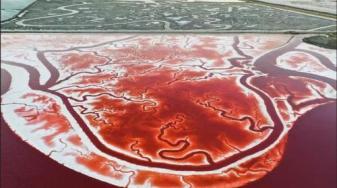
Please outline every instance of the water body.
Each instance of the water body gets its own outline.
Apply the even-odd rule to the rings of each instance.
[[[279,188],[286,187],[290,188],[305,187],[319,187],[332,188],[336,187],[336,129],[336,118],[330,118],[336,115],[336,103],[333,103],[319,107],[309,112],[298,120],[295,127],[289,135],[289,141],[284,158],[279,167],[278,167],[271,173],[261,180],[251,184],[248,188],[255,188],[272,186],[274,188]]]
[[[32,3],[36,1],[37,0],[1,0],[1,21],[7,20],[12,18],[21,12],[21,11]]]

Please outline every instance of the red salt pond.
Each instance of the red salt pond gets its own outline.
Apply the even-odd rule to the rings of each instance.
[[[3,118],[10,128],[23,140],[53,160],[73,170],[113,185],[127,187],[147,186],[160,187],[239,187],[258,180],[271,173],[278,166],[291,142],[287,140],[298,119],[310,111],[323,105],[336,105],[336,59],[335,50],[327,50],[302,43],[301,36],[275,35],[240,35],[236,36],[224,35],[119,35],[41,34],[3,34],[2,39],[2,74],[6,80],[3,85],[1,100]]]

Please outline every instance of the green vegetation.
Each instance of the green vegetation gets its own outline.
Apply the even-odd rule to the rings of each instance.
[[[335,31],[335,28],[329,26],[336,24],[334,20],[317,17],[284,10],[276,9],[270,6],[263,6],[252,3],[231,3],[183,2],[161,1],[157,0],[153,3],[123,1],[93,0],[55,0],[51,1],[43,0],[38,0],[34,5],[29,7],[21,17],[2,23],[1,27],[3,31],[20,31],[41,32],[66,31],[64,32],[93,31],[144,31],[173,32],[177,31],[210,32],[280,32],[304,32],[321,28],[320,32]]]
[[[332,49],[337,49],[337,33],[329,33],[331,34],[324,35],[320,35],[308,37],[303,39],[304,42],[315,45],[320,47]]]

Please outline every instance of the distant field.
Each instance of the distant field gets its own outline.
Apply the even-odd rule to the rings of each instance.
[[[217,32],[256,31],[318,31],[336,31],[336,25],[335,20],[327,19],[290,11],[282,10],[270,7],[257,5],[252,3],[240,2],[185,2],[157,0],[147,0],[146,3],[134,1],[105,1],[89,0],[85,1],[79,0],[54,0],[52,1],[42,0],[37,2],[32,6],[27,9],[26,13],[20,17],[7,22],[3,22],[1,26],[4,31],[14,30],[19,31],[107,31],[158,31],[162,32],[181,31],[195,31],[206,32],[213,31]]]

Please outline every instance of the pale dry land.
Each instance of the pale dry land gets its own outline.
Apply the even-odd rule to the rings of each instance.
[[[293,7],[322,12],[334,14],[336,14],[336,5],[337,7],[336,1],[330,0],[281,0],[283,1],[277,0],[260,0],[263,2],[272,3],[274,4],[285,5]]]

